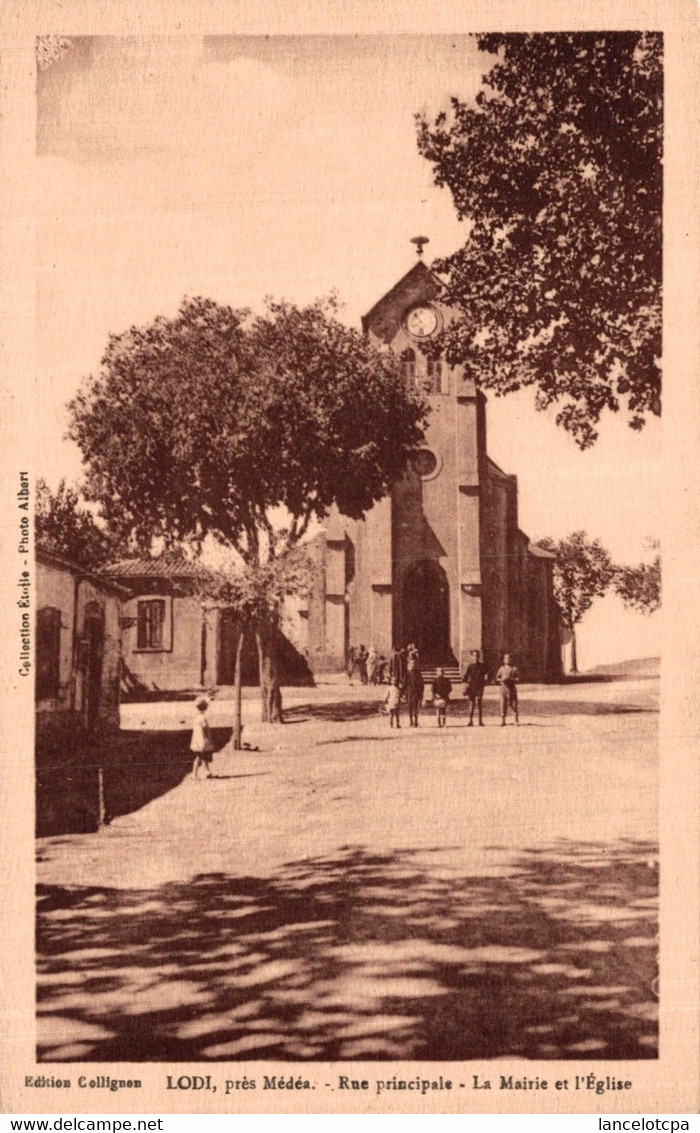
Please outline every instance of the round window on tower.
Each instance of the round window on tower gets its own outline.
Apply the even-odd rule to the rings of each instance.
[[[438,475],[441,466],[441,462],[438,456],[432,449],[426,448],[420,448],[411,456],[411,465],[415,473],[423,480],[428,480],[433,478]]]

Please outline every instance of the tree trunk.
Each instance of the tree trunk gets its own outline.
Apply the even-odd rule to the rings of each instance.
[[[241,694],[242,686],[242,649],[244,638],[243,628],[239,627],[236,645],[234,677],[234,713],[233,736],[233,748],[237,751],[241,751],[241,735],[242,729],[241,720],[242,698]]]
[[[277,661],[276,634],[278,620],[276,614],[263,621],[259,621],[256,626],[256,640],[258,651],[262,714],[262,722],[283,723],[282,702]]]
[[[571,640],[571,661],[570,670],[572,674],[578,674],[576,643],[576,634],[575,627],[572,625],[571,632],[572,635]]]

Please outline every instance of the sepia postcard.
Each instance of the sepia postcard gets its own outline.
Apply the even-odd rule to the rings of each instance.
[[[10,0],[0,16],[2,202],[2,745],[2,1111],[9,1114],[330,1113],[696,1114],[698,1107],[698,621],[694,597],[698,546],[697,10],[691,2],[495,3],[290,3]]]

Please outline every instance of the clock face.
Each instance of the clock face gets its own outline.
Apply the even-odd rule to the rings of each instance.
[[[411,309],[405,317],[404,324],[406,329],[414,338],[426,338],[430,336],[436,331],[439,321],[437,312],[430,305],[419,305]]]

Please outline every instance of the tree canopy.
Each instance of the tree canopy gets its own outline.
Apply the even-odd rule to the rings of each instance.
[[[406,388],[393,355],[378,353],[364,337],[340,324],[332,299],[301,308],[285,303],[271,303],[260,318],[201,298],[184,300],[175,319],[157,318],[151,325],[111,337],[98,374],[90,378],[70,405],[70,435],[81,448],[87,469],[86,498],[99,501],[110,529],[133,536],[145,548],[157,536],[169,543],[200,542],[209,534],[237,551],[245,562],[262,562],[299,540],[314,517],[322,520],[333,503],[349,517],[359,518],[403,471],[408,453],[421,439],[426,407]],[[275,530],[269,513],[282,507],[290,520],[282,530]]]
[[[86,467],[86,498],[99,501],[109,528],[148,551],[155,539],[199,548],[208,535],[237,554],[247,578],[232,585],[230,598],[246,617],[253,611],[260,659],[263,700],[273,717],[280,707],[274,655],[275,619],[280,597],[298,574],[301,561],[292,554],[314,519],[323,520],[333,504],[348,517],[360,518],[403,472],[410,452],[422,439],[427,406],[405,384],[394,355],[378,352],[363,335],[340,324],[334,298],[302,308],[271,300],[261,317],[198,297],[184,300],[175,319],[163,318],[110,338],[99,373],[89,378],[70,406],[70,434],[82,451]]]
[[[432,122],[418,115],[418,149],[433,165],[435,182],[450,189],[459,218],[472,223],[468,239],[455,254],[433,265],[446,281],[445,298],[460,314],[447,330],[443,344],[449,362],[468,366],[479,383],[501,395],[534,385],[538,409],[558,406],[557,420],[583,449],[594,443],[603,411],[624,411],[632,428],[641,429],[650,414],[660,415],[662,213],[662,37],[660,33],[608,32],[600,33],[479,35],[478,48],[494,57],[473,106],[453,97],[450,114],[442,113]]]
[[[661,607],[661,559],[658,550],[658,541],[652,540],[649,547],[657,551],[651,562],[642,562],[636,565],[621,565],[617,567],[613,584],[615,591],[627,607],[649,615]]]
[[[556,556],[553,573],[554,595],[561,614],[563,624],[572,635],[572,654],[571,667],[573,672],[577,671],[575,628],[592,605],[595,598],[605,596],[615,576],[615,568],[608,552],[597,539],[590,539],[584,531],[576,531],[564,539],[556,540],[548,537],[538,540],[538,545],[551,552]]]
[[[55,494],[43,479],[39,478],[36,485],[35,506],[35,531],[37,540],[44,548],[84,566],[95,569],[105,564],[118,553],[118,542],[111,534],[98,524],[93,514],[83,506],[79,492],[67,485],[65,479],[61,480]]]

